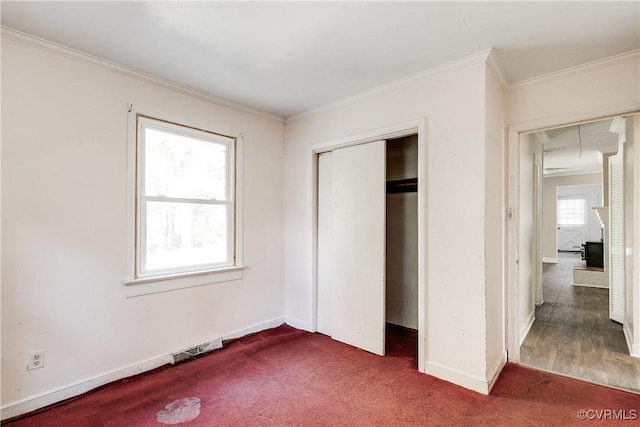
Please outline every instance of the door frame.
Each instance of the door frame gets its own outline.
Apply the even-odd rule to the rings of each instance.
[[[543,161],[536,152],[534,156],[534,199],[533,203],[534,215],[534,233],[536,240],[534,243],[533,273],[535,294],[535,305],[540,306],[544,303],[543,286],[542,250],[543,242],[543,228],[542,224],[543,216]]]
[[[307,149],[308,174],[307,179],[308,192],[311,196],[308,202],[311,206],[308,222],[308,230],[311,230],[311,273],[310,281],[312,285],[311,302],[312,323],[311,328],[312,332],[317,332],[318,268],[318,158],[320,153],[379,140],[388,140],[417,134],[418,138],[418,371],[425,372],[426,359],[427,291],[428,287],[426,270],[427,266],[426,234],[427,228],[427,158],[428,154],[426,132],[427,119],[423,118],[397,124],[352,135],[340,137],[311,145]]]
[[[520,136],[524,134],[544,130],[586,123],[638,113],[637,109],[622,108],[588,113],[575,113],[559,116],[549,117],[537,120],[509,125],[507,139],[507,169],[506,173],[507,219],[505,276],[506,280],[505,294],[506,310],[506,345],[508,362],[520,363],[519,308],[519,262],[531,262],[531,260],[519,260],[519,243],[520,225],[519,221],[520,165]]]

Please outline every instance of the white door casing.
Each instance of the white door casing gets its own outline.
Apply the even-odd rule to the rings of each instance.
[[[534,243],[533,276],[535,292],[535,304],[539,306],[544,303],[543,292],[542,240],[542,235],[543,199],[542,195],[543,191],[543,171],[542,160],[536,156],[534,158],[534,230],[535,236]]]
[[[332,221],[333,192],[332,177],[332,151],[319,154],[318,161],[318,252],[317,279],[317,331],[326,335],[331,336],[331,274],[332,229],[331,225]]]
[[[640,135],[638,134],[640,121],[639,115],[625,117],[624,148],[623,152],[624,196],[624,211],[625,281],[624,312],[625,316],[623,324],[623,329],[630,353],[636,357],[640,356],[640,338],[638,321],[640,302],[638,295],[640,282],[638,276],[640,268],[638,253],[639,242],[637,240],[637,228],[640,224],[640,201],[638,197],[640,182],[638,171],[637,153],[640,148]]]
[[[311,303],[313,330],[317,330],[319,309],[318,302],[318,296],[321,291],[318,277],[320,260],[318,219],[320,209],[318,205],[319,175],[321,175],[319,160],[321,153],[334,152],[339,149],[345,148],[377,141],[399,138],[418,134],[418,184],[421,189],[426,188],[427,164],[427,156],[426,119],[421,118],[352,135],[337,138],[318,143],[309,147],[307,159],[309,163],[307,183],[309,193],[313,195],[312,202],[312,209],[308,218],[308,224],[312,231],[311,248],[312,261],[309,272],[313,286]],[[427,199],[425,191],[418,191],[418,372],[425,372],[427,353],[426,339],[427,329],[426,291],[428,286],[426,249]],[[381,170],[382,174],[386,175],[386,171]],[[385,316],[384,310],[380,315]],[[386,160],[384,164],[386,170]]]
[[[547,128],[555,128],[584,122],[590,119],[599,120],[605,117],[621,116],[629,112],[628,106],[622,106],[616,109],[609,108],[592,112],[588,116],[584,112],[562,116],[554,116],[543,119],[509,125],[508,130],[508,165],[507,196],[508,204],[505,214],[507,219],[506,252],[506,298],[507,302],[506,319],[506,335],[508,360],[516,363],[520,361],[520,320],[519,305],[520,281],[519,277],[520,263],[527,261],[519,259],[519,246],[521,226],[519,207],[520,191],[520,139],[521,135]],[[637,154],[634,165],[640,165],[640,155]],[[635,288],[639,290],[640,286],[636,281]],[[640,259],[640,250],[635,252]],[[640,290],[637,295],[640,301]],[[640,306],[640,302],[635,305]]]

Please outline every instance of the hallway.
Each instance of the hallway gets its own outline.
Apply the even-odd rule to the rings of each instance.
[[[521,363],[534,367],[563,374],[593,382],[628,390],[640,392],[640,359],[629,356],[621,324],[608,319],[608,289],[572,286],[573,266],[584,264],[579,253],[559,252],[559,264],[544,264],[543,281],[544,305],[536,307],[536,319],[521,347]]]

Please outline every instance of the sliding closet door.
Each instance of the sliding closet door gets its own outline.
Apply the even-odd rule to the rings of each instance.
[[[333,193],[331,226],[332,230],[331,245],[331,337],[337,340],[380,355],[384,355],[385,309],[385,254],[386,144],[384,140],[335,150],[331,161]]]

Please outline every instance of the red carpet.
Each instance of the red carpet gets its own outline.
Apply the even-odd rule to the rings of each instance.
[[[640,417],[640,396],[582,382],[510,364],[505,367],[490,396],[484,396],[418,372],[415,367],[414,343],[401,337],[390,337],[387,357],[379,357],[337,342],[323,335],[307,333],[286,325],[229,343],[221,350],[189,362],[161,368],[151,372],[113,383],[74,399],[6,423],[11,426],[156,426],[168,424],[196,426],[501,426],[638,425],[638,421],[612,419]],[[584,421],[577,416],[581,409],[591,419]]]

